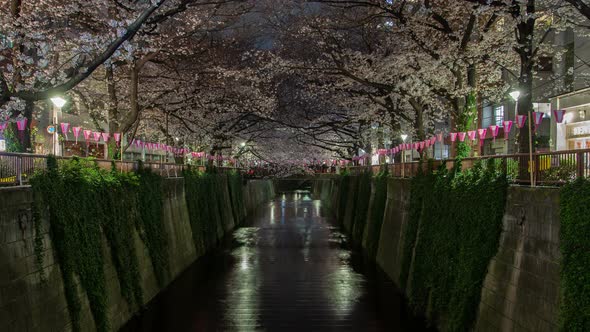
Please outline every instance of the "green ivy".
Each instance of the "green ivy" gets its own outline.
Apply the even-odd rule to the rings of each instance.
[[[590,283],[588,279],[590,275],[590,247],[588,243],[590,236],[590,181],[585,179],[578,179],[562,188],[560,195],[560,247],[562,256],[560,280],[560,285],[562,296],[560,311],[560,331],[590,331]]]
[[[166,237],[162,221],[162,208],[161,177],[142,169],[136,174],[102,170],[92,160],[75,158],[57,166],[57,161],[50,156],[46,171],[35,174],[31,180],[35,200],[34,213],[36,231],[39,237],[41,220],[45,217],[49,220],[51,238],[62,273],[65,295],[74,331],[81,331],[80,320],[81,302],[77,284],[87,295],[97,331],[108,331],[106,282],[104,272],[103,233],[107,241],[120,284],[121,294],[131,307],[144,304],[134,237],[136,228],[149,250],[156,273],[168,267]],[[42,238],[35,238],[36,263],[42,266],[43,262]]]
[[[245,217],[245,209],[243,201],[243,185],[242,187],[243,180],[241,174],[238,172],[234,171],[227,174],[230,195],[232,206],[233,214],[236,226],[241,224]]]
[[[376,175],[373,180],[374,192],[372,203],[370,207],[370,216],[371,216],[368,227],[367,232],[366,252],[368,256],[374,259],[376,257],[377,253],[381,229],[383,221],[387,199],[387,184],[388,174],[386,166],[383,171]]]
[[[339,185],[338,200],[337,205],[338,203],[338,209],[334,209],[334,211],[339,211],[338,219],[338,223],[341,228],[344,224],[344,219],[348,196],[350,189],[350,180],[351,176],[348,172],[344,172],[339,178],[340,183]]]
[[[358,246],[362,243],[363,232],[367,221],[367,213],[369,208],[371,192],[371,183],[372,173],[369,171],[365,171],[358,180],[357,198],[352,226],[351,236],[353,245]]]
[[[198,253],[203,253],[216,245],[219,238],[224,235],[223,222],[233,218],[238,225],[245,217],[245,210],[243,196],[242,176],[236,172],[231,172],[226,175],[222,174],[206,172],[200,172],[194,169],[189,169],[184,172],[185,190],[190,222],[192,230],[195,247]],[[228,190],[231,203],[230,209],[220,202],[225,202],[225,195]]]
[[[139,218],[136,219],[139,223],[140,236],[146,245],[150,256],[158,284],[161,288],[165,285],[168,278],[169,267],[167,234],[163,220],[163,193],[162,186],[163,178],[146,168],[145,169],[140,161],[137,173],[139,176],[139,191],[138,200]]]
[[[402,275],[402,282],[407,277],[407,290],[410,304],[417,313],[425,313],[431,322],[444,331],[463,331],[471,329],[479,303],[481,289],[489,261],[497,252],[506,197],[507,183],[505,174],[497,171],[493,162],[488,162],[485,169],[481,163],[469,170],[461,172],[447,172],[443,166],[436,174],[428,174],[419,176],[412,181],[412,187],[410,207],[410,220],[405,232],[404,255]]]

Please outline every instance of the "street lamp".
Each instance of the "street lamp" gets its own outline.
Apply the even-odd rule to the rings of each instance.
[[[53,154],[57,156],[58,152],[57,150],[58,144],[58,128],[57,130],[58,122],[58,110],[61,111],[61,108],[65,105],[67,101],[63,98],[59,96],[57,96],[50,98],[50,99],[54,105],[52,119],[54,132],[53,133],[52,140],[53,150]]]
[[[402,177],[406,176],[405,175],[405,148],[402,153]],[[408,136],[407,134],[401,134],[402,142],[403,143],[404,143]]]
[[[530,108],[528,110],[528,129],[529,151],[529,166],[530,182],[532,187],[535,187],[534,180],[534,176],[533,172],[534,166],[533,167],[532,135],[532,129],[531,122],[532,120]],[[515,114],[518,115],[518,100],[520,96],[520,92],[518,90],[510,92],[510,96],[514,99],[515,103]]]

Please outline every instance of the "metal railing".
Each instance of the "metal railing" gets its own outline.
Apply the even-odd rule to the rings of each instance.
[[[548,152],[538,152],[533,154],[533,161],[531,166],[529,154],[496,155],[466,158],[462,159],[461,164],[462,170],[471,169],[478,161],[495,162],[506,168],[506,172],[510,180],[515,183],[531,185],[530,172],[533,171],[533,185],[560,185],[577,178],[590,176],[590,149],[571,150]],[[389,173],[395,177],[415,177],[420,171],[424,172],[437,170],[443,163],[448,170],[453,169],[457,161],[453,159],[437,160],[417,162],[396,163],[387,165]],[[355,166],[349,167],[349,171],[354,174],[363,172],[370,168],[374,174],[379,173],[383,165],[375,165],[371,166]]]
[[[13,185],[22,185],[27,184],[31,176],[37,171],[46,169],[48,155],[43,155],[19,153],[0,153],[0,154],[0,186]],[[178,178],[182,177],[182,172],[189,166],[182,164],[147,162],[143,162],[143,167],[151,170],[155,173],[167,178]],[[113,161],[117,170],[123,172],[131,172],[137,170],[138,166],[138,161],[124,161],[95,159],[94,161],[99,168],[111,170]],[[236,168],[228,167],[217,167],[218,172],[224,173],[236,170]],[[72,159],[72,157],[56,157],[58,165]],[[202,171],[206,168],[203,166],[196,166],[195,168]]]

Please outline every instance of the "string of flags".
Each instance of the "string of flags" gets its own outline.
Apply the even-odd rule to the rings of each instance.
[[[463,132],[451,132],[448,136],[452,145],[457,140],[464,143],[466,139],[473,142],[477,139],[482,146],[489,133],[494,142],[499,134],[500,125],[492,125],[487,128],[480,128],[476,130],[472,130]],[[432,146],[437,142],[443,142],[445,134],[440,132],[434,136],[423,141],[408,143],[403,143],[390,149],[379,149],[372,155],[392,155],[404,151],[415,150],[419,152]],[[504,139],[508,140],[513,124],[515,124],[520,129],[526,125],[527,115],[517,115],[515,121],[506,120],[502,122],[504,133]],[[533,132],[536,132],[543,119],[545,113],[541,112],[533,112]],[[565,110],[553,110],[554,117],[557,123],[562,123],[564,118]],[[361,160],[370,157],[367,153],[353,158],[353,161]]]

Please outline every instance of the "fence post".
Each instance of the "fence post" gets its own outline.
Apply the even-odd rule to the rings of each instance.
[[[577,177],[580,178],[584,177],[584,156],[582,152],[577,152],[576,155],[576,163]]]
[[[539,179],[540,173],[540,157],[538,153],[535,153],[534,158],[534,165],[533,182],[532,186],[535,186]]]
[[[22,178],[22,157],[20,156],[18,156],[16,160],[17,162],[16,168],[17,172],[16,177],[16,182],[19,183],[17,184],[22,186],[23,183]]]

